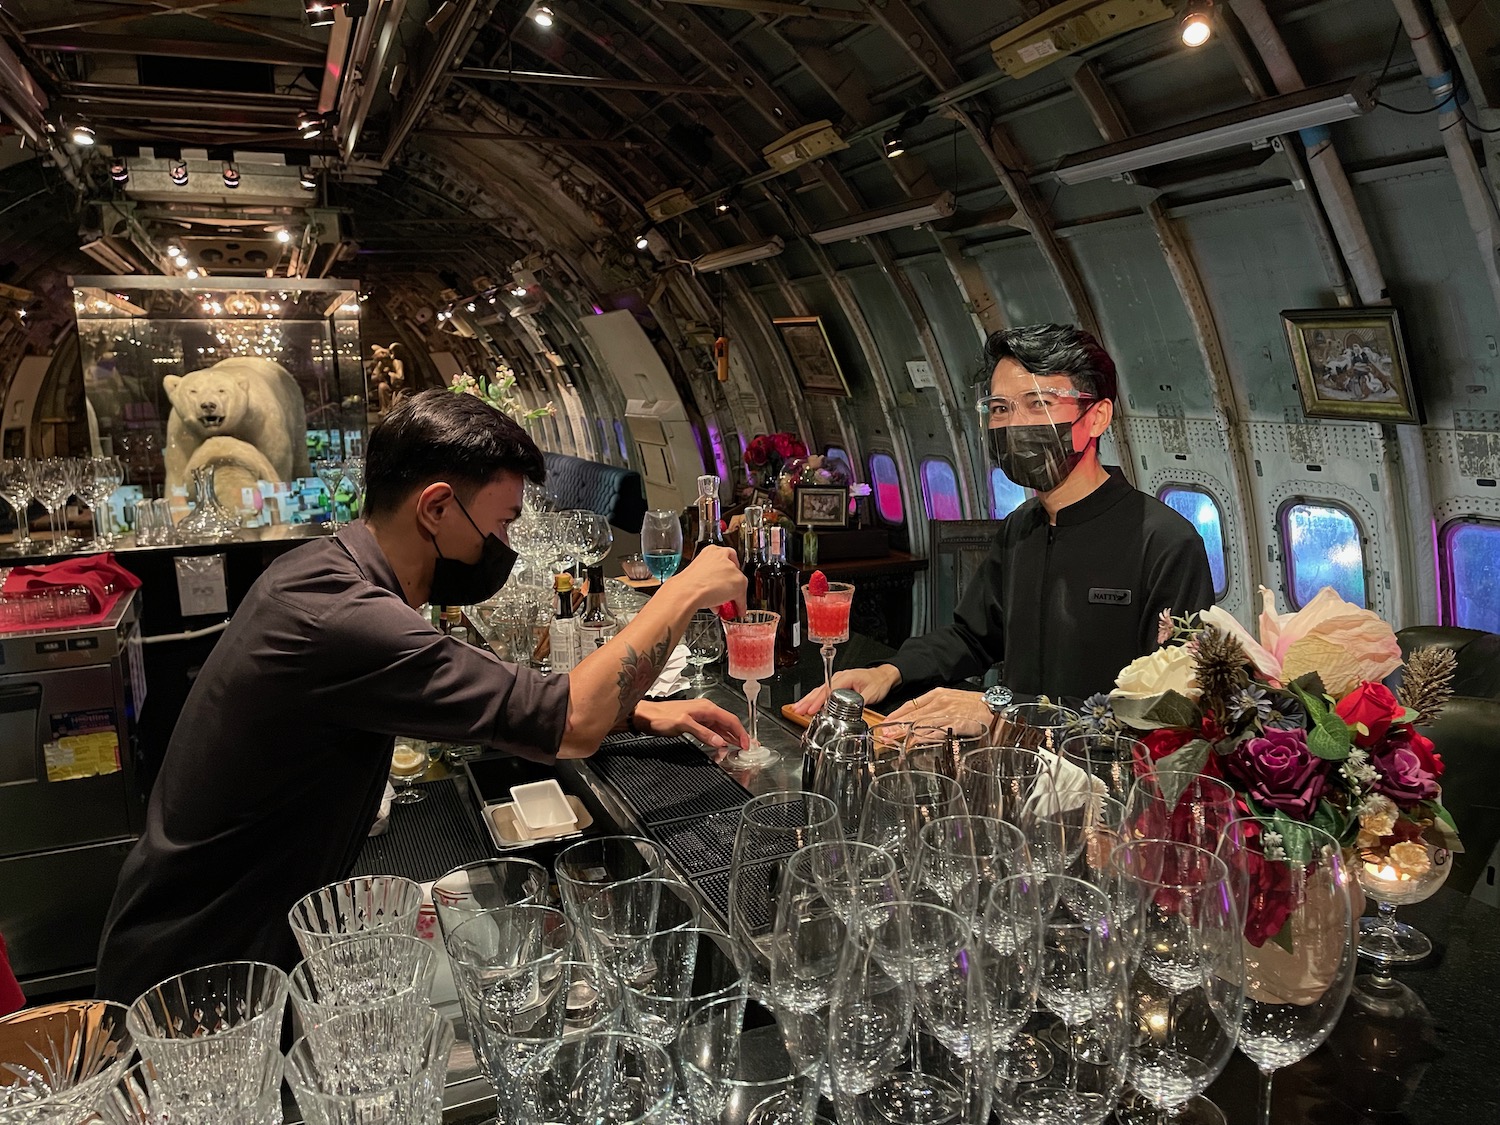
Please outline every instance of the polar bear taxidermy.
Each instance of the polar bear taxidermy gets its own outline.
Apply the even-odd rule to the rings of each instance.
[[[288,371],[272,360],[256,357],[235,357],[183,375],[167,375],[162,382],[171,404],[164,457],[167,489],[185,488],[193,468],[211,464],[216,465],[216,491],[221,502],[233,511],[241,507],[241,490],[263,480],[282,482],[311,475],[306,439],[306,418],[302,392]]]

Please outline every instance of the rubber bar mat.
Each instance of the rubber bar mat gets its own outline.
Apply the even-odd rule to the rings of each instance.
[[[606,743],[614,752],[597,755],[588,761],[588,768],[620,793],[642,824],[648,827],[686,819],[698,819],[729,810],[737,810],[749,800],[750,793],[721,770],[694,745],[678,738],[611,739]]]
[[[695,877],[707,872],[732,867],[733,847],[740,816],[739,809],[729,809],[698,820],[686,820],[648,827],[651,836],[673,859],[684,874]]]
[[[743,884],[741,904],[755,932],[768,932],[772,923],[776,888],[785,860],[776,860],[750,866]],[[731,870],[722,870],[695,878],[694,884],[704,905],[720,925],[728,929],[731,876]]]
[[[457,866],[493,857],[493,850],[482,834],[471,805],[454,779],[449,778],[418,785],[428,796],[419,803],[393,805],[389,828],[385,833],[367,840],[354,866],[353,875],[392,874],[423,882],[434,880]]]

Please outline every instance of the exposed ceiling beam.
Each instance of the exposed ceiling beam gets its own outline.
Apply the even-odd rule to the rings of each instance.
[[[787,16],[866,24],[873,22],[870,16],[863,12],[847,9],[830,8],[769,0],[666,0],[672,3],[687,4],[782,16]]]
[[[627,150],[635,150],[647,147],[639,142],[589,138],[540,136],[527,134],[515,134],[493,131],[479,131],[439,127],[422,129],[422,135],[478,140],[489,142],[531,144],[543,144],[567,147],[591,147]]]
[[[738,92],[729,87],[663,83],[582,75],[573,75],[547,72],[465,67],[455,71],[457,78],[509,82],[519,85],[552,85],[676,94],[692,94],[708,96],[738,96]]]
[[[153,39],[145,44],[139,37],[83,31],[56,31],[25,35],[26,46],[40,50],[83,53],[149,54],[157,56],[250,62],[303,67],[321,65],[324,60],[324,46],[310,41],[303,48],[286,45],[276,48],[260,44],[182,40]]]
[[[108,15],[98,14],[76,15],[72,18],[34,27],[22,29],[22,35],[121,24],[142,21],[165,15],[193,15],[202,10],[250,2],[250,0],[175,0],[153,0],[152,4],[140,6],[129,12]]]

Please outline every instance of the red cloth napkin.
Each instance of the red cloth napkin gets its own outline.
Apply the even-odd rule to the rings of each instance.
[[[20,595],[56,588],[84,587],[88,592],[95,613],[103,613],[117,594],[137,588],[142,584],[137,577],[117,563],[112,552],[69,559],[59,562],[36,567],[24,566],[13,568],[0,589],[0,595]],[[113,592],[107,592],[112,585]]]
[[[4,1016],[20,1010],[26,1006],[25,998],[9,964],[3,936],[0,936],[0,1016]]]

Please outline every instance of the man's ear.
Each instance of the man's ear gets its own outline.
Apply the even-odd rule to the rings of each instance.
[[[1113,416],[1113,400],[1103,399],[1093,405],[1092,409],[1088,411],[1086,418],[1090,439],[1098,439],[1109,429]]]
[[[435,534],[436,528],[448,506],[455,501],[455,495],[449,483],[439,481],[431,483],[421,490],[417,497],[415,506],[418,524],[431,534]]]

